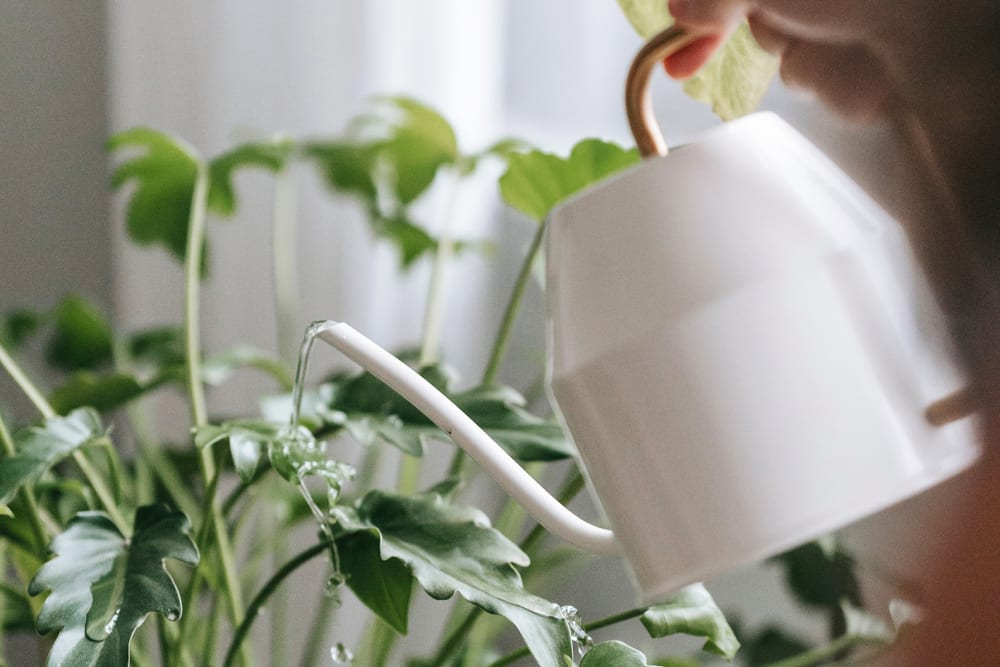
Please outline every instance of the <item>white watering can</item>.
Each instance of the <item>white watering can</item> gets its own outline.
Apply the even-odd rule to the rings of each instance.
[[[560,205],[548,219],[547,274],[551,390],[614,532],[585,522],[561,505],[455,405],[416,372],[344,323],[329,324],[318,336],[395,389],[435,422],[546,529],[589,552],[624,555],[643,602],[659,601],[682,586],[780,552],[905,499],[964,469],[979,455],[969,423],[943,424],[961,399],[933,400],[964,386],[949,349],[944,319],[896,223],[819,151],[776,116],[759,113],[724,125],[668,156],[650,108],[647,81],[659,62],[690,38],[671,28],[647,43],[632,65],[626,95],[630,121],[645,162]]]

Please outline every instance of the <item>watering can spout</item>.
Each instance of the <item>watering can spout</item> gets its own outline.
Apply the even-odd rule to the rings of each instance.
[[[601,555],[615,555],[621,550],[612,531],[594,525],[578,517],[552,496],[471,419],[435,387],[407,365],[345,323],[331,321],[317,333],[317,337],[328,343],[391,387],[447,433],[452,440],[467,453],[513,498],[537,521],[549,531],[583,550]]]

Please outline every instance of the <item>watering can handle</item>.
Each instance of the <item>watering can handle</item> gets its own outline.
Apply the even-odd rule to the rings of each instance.
[[[586,522],[560,503],[518,464],[470,418],[442,393],[410,367],[345,323],[331,323],[318,332],[318,336],[391,387],[447,433],[455,443],[465,451],[547,530],[586,551],[602,555],[613,555],[619,553],[618,543],[611,531]]]

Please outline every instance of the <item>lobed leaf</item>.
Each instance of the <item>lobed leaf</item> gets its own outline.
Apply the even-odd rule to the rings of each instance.
[[[100,512],[81,512],[52,543],[53,559],[44,564],[29,584],[29,594],[34,595],[50,590],[37,619],[37,630],[44,634],[56,629],[60,632],[52,646],[46,664],[52,666],[116,667],[130,664],[129,645],[135,631],[151,611],[176,621],[182,613],[180,596],[173,580],[164,567],[164,559],[171,558],[195,567],[199,560],[198,550],[189,535],[190,523],[184,515],[160,505],[149,505],[137,509],[131,539],[122,535],[108,516]]]
[[[373,531],[379,538],[381,559],[396,558],[406,564],[425,591],[436,599],[447,599],[456,593],[490,613],[504,616],[516,626],[540,667],[565,667],[564,659],[572,654],[569,632],[558,606],[525,591],[516,566],[528,566],[528,558],[516,545],[490,526],[488,519],[477,509],[452,503],[436,493],[400,496],[375,490],[368,493],[355,509],[337,507],[334,512],[341,527],[348,532]]]
[[[16,454],[0,460],[0,504],[8,504],[23,485],[34,482],[51,467],[79,448],[95,442],[105,437],[106,432],[96,411],[90,408],[80,408],[63,417],[53,417],[46,419],[43,425],[29,428],[15,435]]]
[[[278,172],[284,168],[293,148],[292,142],[285,138],[276,138],[270,141],[252,142],[237,146],[212,159],[208,165],[210,181],[208,196],[208,209],[219,215],[230,216],[236,211],[236,196],[232,181],[234,172],[241,167],[255,166],[271,172]]]
[[[215,425],[208,425],[198,428],[194,432],[195,445],[199,448],[209,447],[223,441],[228,443],[234,466],[242,481],[246,483],[251,481],[260,467],[265,452],[272,446],[281,445],[285,436],[286,426],[258,420],[234,420]]]
[[[758,107],[777,70],[778,60],[765,52],[757,45],[745,22],[736,29],[731,37],[698,73],[684,82],[684,92],[695,100],[708,104],[721,119],[728,120],[750,113]],[[662,0],[618,0],[619,6],[635,30],[644,39],[649,39],[672,24],[673,20],[667,10],[667,3]]]
[[[679,633],[704,638],[703,650],[732,660],[741,645],[725,617],[703,584],[698,583],[686,587],[665,603],[651,607],[642,614],[641,621],[651,636],[657,638]]]
[[[636,150],[625,149],[615,144],[596,139],[587,139],[576,144],[566,158],[537,150],[524,153],[512,153],[507,156],[508,168],[499,181],[501,195],[509,205],[537,221],[542,221],[556,205],[566,200],[573,195],[615,173],[638,162],[641,158]]]

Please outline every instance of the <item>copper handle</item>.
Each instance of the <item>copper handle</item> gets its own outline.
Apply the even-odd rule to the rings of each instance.
[[[630,127],[640,153],[644,158],[667,155],[668,149],[654,114],[650,92],[650,81],[652,73],[659,67],[665,58],[693,42],[697,36],[675,25],[659,33],[643,46],[634,58],[627,77],[625,93],[625,106]]]

